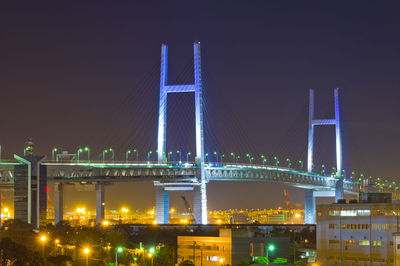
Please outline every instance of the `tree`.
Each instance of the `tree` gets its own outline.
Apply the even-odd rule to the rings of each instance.
[[[288,260],[285,258],[275,258],[277,259],[273,260],[272,264],[287,264]]]
[[[257,257],[255,260],[255,263],[262,264],[268,264],[269,262],[268,258],[267,257],[259,256],[261,257]]]

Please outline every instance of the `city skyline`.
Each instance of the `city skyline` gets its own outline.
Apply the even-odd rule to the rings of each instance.
[[[340,2],[332,5],[330,10],[315,5],[293,6],[256,2],[252,5],[231,4],[229,10],[219,10],[223,4],[210,11],[203,5],[197,11],[182,3],[162,13],[162,5],[155,9],[145,4],[109,6],[105,4],[79,6],[78,17],[68,17],[69,12],[78,11],[62,4],[48,4],[47,9],[27,12],[10,4],[2,11],[7,39],[0,45],[2,52],[0,83],[3,93],[1,109],[7,116],[3,117],[4,130],[0,133],[5,158],[22,151],[27,137],[33,137],[35,144],[35,153],[49,156],[53,147],[61,147],[72,152],[96,139],[107,140],[110,129],[115,127],[115,137],[129,143],[129,133],[144,129],[142,133],[134,133],[138,140],[150,145],[148,151],[156,148],[156,130],[150,131],[157,116],[152,114],[158,95],[158,67],[160,44],[166,42],[171,48],[170,66],[174,78],[190,81],[190,75],[183,74],[192,55],[191,44],[196,40],[202,41],[203,71],[207,77],[206,87],[211,129],[224,134],[213,141],[222,146],[235,146],[242,151],[249,150],[268,154],[270,160],[274,152],[302,158],[307,146],[307,119],[308,89],[315,87],[320,116],[331,116],[330,103],[333,99],[333,88],[340,87],[342,110],[345,122],[345,163],[354,169],[376,177],[396,178],[396,160],[399,156],[400,143],[397,137],[400,131],[397,100],[399,79],[396,70],[398,37],[393,33],[400,23],[395,16],[383,17],[384,12],[394,12],[388,7],[380,7],[364,14],[353,4],[348,4],[342,11]],[[222,205],[267,207],[284,206],[282,186],[267,184],[250,184],[210,183],[209,188],[209,209],[220,209]],[[120,193],[133,202],[149,206],[154,199],[152,184],[115,185],[110,186],[107,202]],[[320,130],[321,148],[316,156],[333,166],[334,140],[331,130]],[[150,120],[147,125],[134,118],[129,108],[119,113],[115,111],[127,95],[133,95],[132,109]],[[151,90],[143,94],[143,89],[134,85],[143,79],[150,74]],[[292,189],[293,201],[302,202],[304,193],[298,189]],[[173,109],[178,116],[194,107],[190,106]],[[152,23],[156,14],[166,21],[164,25]],[[191,98],[178,98],[171,101],[189,103]],[[247,146],[235,142],[242,137],[246,137]],[[379,20],[371,30],[368,23],[372,19]],[[330,19],[339,15],[343,20],[343,24]],[[192,132],[188,129],[184,136],[190,141]],[[210,20],[201,20],[203,11]],[[191,120],[183,116],[189,124],[183,127],[190,128]],[[214,24],[221,27],[221,32],[213,28]],[[124,150],[119,150],[119,156],[123,158]],[[124,121],[133,121],[132,125],[126,125]],[[138,12],[133,17],[128,11]],[[189,13],[179,12],[189,8]],[[240,199],[234,194],[244,194]],[[226,127],[219,127],[222,120]],[[187,148],[180,146],[173,150]],[[22,100],[18,95],[26,95]]]

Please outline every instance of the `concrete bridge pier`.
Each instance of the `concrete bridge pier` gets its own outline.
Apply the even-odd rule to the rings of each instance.
[[[96,201],[96,224],[98,224],[102,222],[104,220],[105,216],[105,190],[104,183],[100,182],[99,182],[95,185]]]
[[[61,183],[55,183],[54,192],[54,213],[55,217],[54,224],[56,225],[63,220],[63,191],[64,185]]]
[[[205,189],[202,189],[201,184],[197,183],[184,183],[186,182],[178,183],[161,183],[155,180],[154,185],[156,189],[156,216],[155,214],[157,224],[169,224],[169,193],[177,191],[193,191],[193,215],[195,224],[202,224],[202,220],[204,205]]]
[[[316,208],[314,191],[311,189],[307,189],[305,192],[305,202],[304,206],[305,212],[304,216],[305,224],[315,224],[316,222],[316,214],[315,216]]]
[[[165,186],[156,186],[156,220],[157,224],[168,224],[169,222],[169,192],[165,190]]]

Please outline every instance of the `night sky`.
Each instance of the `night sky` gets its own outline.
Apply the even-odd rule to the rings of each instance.
[[[349,169],[376,177],[398,178],[400,151],[400,116],[399,95],[400,30],[399,4],[394,1],[348,1],[320,2],[319,1],[248,1],[39,1],[3,1],[0,5],[0,104],[1,120],[0,143],[3,148],[3,157],[11,158],[14,153],[22,154],[27,137],[32,137],[35,144],[34,153],[51,156],[51,149],[56,146],[72,152],[85,145],[91,145],[93,159],[98,158],[99,151],[106,147],[114,147],[122,161],[127,147],[140,147],[142,155],[156,146],[160,47],[163,42],[169,45],[169,81],[192,83],[192,43],[201,40],[205,101],[206,151],[252,153],[256,159],[263,153],[271,160],[274,155],[280,156],[283,167],[287,156],[293,161],[306,159],[308,88],[316,88],[317,114],[320,118],[333,116],[333,88],[339,86],[343,119],[344,164]],[[266,208],[284,205],[282,185],[231,183],[209,183],[209,208]],[[172,96],[168,106],[168,150],[194,151],[193,97],[189,95]],[[107,188],[107,208],[118,208],[124,205],[134,208],[146,208],[154,205],[154,193],[151,182],[113,185]],[[334,127],[317,129],[316,165],[334,166]],[[94,206],[94,192],[71,192],[70,188],[64,201],[72,207],[83,201],[89,206]],[[291,188],[292,202],[303,203],[303,190]],[[171,195],[172,205],[183,209],[179,192]]]

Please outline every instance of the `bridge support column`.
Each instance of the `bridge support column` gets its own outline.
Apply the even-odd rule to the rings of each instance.
[[[199,186],[195,186],[193,190],[193,212],[195,224],[207,224],[207,199],[206,188],[206,184],[202,182]]]
[[[56,225],[63,220],[63,186],[65,186],[61,183],[55,183],[54,192],[54,212],[55,216],[54,225]]]
[[[169,222],[169,192],[164,190],[166,189],[162,186],[156,186],[156,220],[157,224],[168,224]]]
[[[305,210],[305,216],[304,214],[305,220],[305,224],[315,224],[316,222],[316,207],[314,194],[312,189],[307,189],[305,192],[305,202],[304,206]]]
[[[344,199],[344,194],[343,181],[343,177],[342,177],[337,181],[336,185],[335,194],[335,202],[338,202],[339,199]]]
[[[98,224],[102,222],[104,220],[105,216],[105,191],[104,184],[99,182],[95,185],[96,201],[96,224]]]

